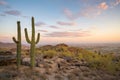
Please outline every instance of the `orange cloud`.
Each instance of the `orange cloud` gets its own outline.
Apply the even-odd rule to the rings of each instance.
[[[103,10],[104,10],[108,9],[108,5],[105,3],[107,2],[103,2],[99,4],[98,7],[99,8]]]

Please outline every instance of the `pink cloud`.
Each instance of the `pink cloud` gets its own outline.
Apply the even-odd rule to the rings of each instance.
[[[0,0],[0,5],[4,6],[7,5],[7,2],[3,1],[5,0]]]
[[[90,36],[90,32],[84,31],[80,31],[82,32],[54,32],[47,34],[46,33],[46,37],[81,37]]]
[[[64,25],[67,26],[74,26],[78,24],[75,22],[64,22],[58,21],[57,24],[64,26]]]
[[[103,10],[104,10],[108,9],[108,5],[105,3],[107,2],[103,2],[99,4],[98,7],[99,8]]]
[[[76,15],[72,13],[72,11],[67,8],[65,8],[64,11],[64,13],[68,19],[74,20],[76,17]]]
[[[101,12],[102,12],[100,8],[96,8],[99,6],[95,7],[97,6],[90,6],[86,8],[85,8],[77,13],[75,14],[73,14],[69,15],[69,14],[64,12],[65,15],[68,19],[73,20],[77,19],[81,17],[90,17],[88,18],[92,17],[92,18],[97,16],[101,14]],[[68,8],[67,10],[69,10],[69,12],[73,13],[71,12],[73,11],[70,11]]]
[[[101,14],[101,10],[96,7],[88,6],[90,7],[88,7],[81,11],[79,15],[82,16],[91,18],[92,16],[92,18],[97,16]]]
[[[64,9],[64,13],[67,18],[71,20],[73,20],[77,19],[81,17],[86,17],[91,18],[92,17],[93,18],[101,14],[101,13],[109,8],[109,6],[106,2],[103,2],[99,3],[99,4],[95,6],[93,5],[94,6],[90,5],[92,6],[87,6],[87,7],[80,11],[77,11],[79,12],[74,14],[71,10],[70,10],[67,8]],[[120,0],[116,0],[116,4],[119,4],[120,2]],[[114,2],[114,4],[115,4],[115,3]]]
[[[16,16],[20,16],[21,14],[21,12],[17,10],[8,10],[10,11],[6,11],[3,13]]]
[[[51,26],[47,26],[55,29],[59,29],[59,27],[52,25]]]
[[[113,7],[119,5],[120,4],[120,0],[116,0],[113,2],[111,2],[111,6]]]
[[[34,24],[37,26],[42,26],[47,25],[43,22],[38,22]]]
[[[120,4],[120,0],[116,0],[115,4],[117,5]]]
[[[46,30],[39,30],[37,31],[44,32],[49,32]]]

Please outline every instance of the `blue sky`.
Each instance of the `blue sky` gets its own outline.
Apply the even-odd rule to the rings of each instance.
[[[17,32],[15,31],[17,30],[16,23],[17,21],[21,21],[22,35],[23,41],[25,44],[24,29],[24,28],[28,28],[29,32],[29,37],[31,34],[31,18],[33,15],[35,19],[36,31],[36,35],[39,31],[41,34],[41,44],[45,44],[60,43],[64,42],[65,43],[78,43],[105,42],[120,42],[120,22],[119,24],[120,18],[120,0],[0,0],[0,41],[5,42],[13,42],[11,38],[14,36],[16,37]]]

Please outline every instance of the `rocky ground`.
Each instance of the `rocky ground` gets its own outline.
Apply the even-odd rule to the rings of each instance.
[[[97,70],[89,68],[89,65],[84,61],[80,61],[73,59],[69,57],[65,57],[59,58],[61,57],[46,58],[42,59],[38,56],[36,59],[37,63],[35,68],[32,71],[31,68],[29,66],[29,60],[31,59],[27,58],[24,58],[22,62],[22,64],[19,70],[16,69],[16,65],[14,63],[6,66],[0,66],[0,80],[120,80],[120,74],[117,74],[115,75],[107,73],[107,72],[96,69]]]
[[[16,49],[14,48],[10,49],[6,48],[8,49],[1,48],[0,51],[0,80],[120,80],[120,56],[112,54],[105,54],[105,55],[88,51],[86,49],[75,47],[71,47],[65,44],[59,44],[55,46],[49,45],[48,45],[36,48],[36,65],[33,70],[30,67],[29,49],[22,49],[22,53],[21,55],[22,59],[21,60],[22,64],[20,68],[21,69],[17,69],[16,64]]]

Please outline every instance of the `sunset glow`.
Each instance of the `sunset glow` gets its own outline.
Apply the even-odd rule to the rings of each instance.
[[[40,32],[41,34],[41,39],[39,44],[56,43],[87,43],[116,42],[120,42],[120,0],[33,0],[35,1],[29,0],[0,0],[0,42],[13,42],[12,39],[13,36],[16,36],[17,32],[17,26],[16,22],[19,21],[21,22],[22,33],[22,37],[23,43],[27,43],[25,41],[24,32],[24,28],[28,28],[29,32],[29,37],[31,34],[31,17],[34,16],[35,20],[36,29],[36,33]]]

